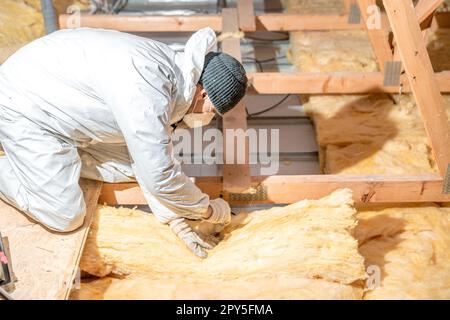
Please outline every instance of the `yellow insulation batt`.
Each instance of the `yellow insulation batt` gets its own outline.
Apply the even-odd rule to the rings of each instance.
[[[310,96],[304,108],[315,122],[322,172],[332,174],[415,174],[437,172],[418,107],[410,95],[346,95]],[[359,249],[365,260],[366,267],[373,266],[381,271],[380,283],[374,289],[365,292],[364,299],[401,299],[405,298],[450,299],[450,245],[449,208],[441,208],[434,204],[409,205],[391,204],[389,206],[375,205],[358,205],[356,236],[360,244]],[[291,44],[290,59],[301,71],[377,71],[377,66],[365,31],[326,31],[322,32],[291,32]],[[450,64],[450,30],[439,30],[429,37],[428,49],[435,71],[449,70]],[[308,7],[305,3],[302,9],[304,13],[319,13],[314,6]],[[448,115],[450,115],[450,96],[444,96]],[[295,3],[304,1],[293,1],[289,3],[295,12]]]
[[[362,298],[365,274],[363,257],[358,253],[358,243],[352,236],[356,223],[351,190],[341,189],[320,200],[306,200],[284,207],[235,216],[231,225],[221,232],[220,237],[224,239],[210,252],[207,259],[202,260],[194,256],[171,231],[168,226],[160,224],[153,216],[137,210],[100,206],[86,244],[80,267],[83,271],[96,276],[110,276],[99,280],[85,279],[80,290],[73,291],[72,298],[85,299],[162,299],[166,298],[183,299],[358,299]]]
[[[0,64],[4,62],[7,58],[21,47],[33,40],[44,35],[45,31],[43,18],[41,13],[40,0],[0,0]],[[71,4],[75,4],[85,9],[88,6],[89,0],[53,0],[56,11],[60,13],[66,12],[66,8]]]
[[[303,72],[319,72],[346,71],[350,70],[371,72],[377,70],[377,65],[372,50],[371,44],[365,32],[356,30],[350,31],[333,31],[331,37],[329,31],[307,32],[293,32],[290,36],[291,47],[288,56],[292,62],[298,66]],[[335,50],[338,45],[339,50]]]
[[[367,271],[371,265],[379,266],[381,272],[381,285],[374,290],[365,292],[365,299],[450,299],[450,208],[441,208],[433,204],[411,205],[368,205],[358,206],[358,224],[355,234],[360,243],[359,250],[364,257]]]
[[[14,52],[25,44],[38,37],[44,35],[44,29],[42,16],[39,10],[23,1],[13,0],[2,0],[0,3],[0,63],[2,63]]]

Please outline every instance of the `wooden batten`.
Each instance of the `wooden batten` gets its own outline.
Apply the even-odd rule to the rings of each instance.
[[[81,14],[79,18],[79,27],[103,28],[129,32],[194,32],[201,28],[208,26],[219,32],[222,31],[222,15],[216,15],[171,16],[155,16],[95,15]],[[255,15],[255,25],[257,31],[289,31],[312,30],[355,30],[363,28],[363,24],[348,24],[348,15],[308,15],[286,14],[274,14]],[[67,14],[59,15],[59,23],[61,29],[71,28],[72,17]],[[248,21],[248,17],[243,18]]]
[[[255,204],[287,204],[296,202],[303,199],[318,199],[340,188],[349,188],[353,190],[355,202],[450,202],[450,195],[441,194],[443,180],[438,175],[428,174],[430,175],[406,176],[376,175],[304,175],[282,176],[259,176],[251,178],[251,185],[256,189],[261,188],[267,197],[266,199],[258,199],[247,201],[238,201],[225,197],[232,205]],[[136,183],[124,183],[122,184],[104,184],[99,202],[111,205],[146,205],[147,203]],[[199,177],[193,179],[198,187],[212,198],[216,198],[222,195],[222,177]]]

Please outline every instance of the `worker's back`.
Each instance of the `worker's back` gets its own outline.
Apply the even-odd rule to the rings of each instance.
[[[92,140],[114,143],[123,143],[123,138],[107,102],[108,95],[119,93],[124,82],[137,80],[130,74],[139,72],[139,68],[159,71],[160,81],[151,85],[163,87],[177,83],[176,75],[181,73],[175,63],[176,53],[164,44],[128,34],[109,30],[91,29],[76,29],[59,31],[30,43],[12,56],[0,68],[0,101],[0,105],[14,109],[33,121],[58,134],[70,137],[81,144],[88,143]],[[2,103],[6,99],[7,103]]]

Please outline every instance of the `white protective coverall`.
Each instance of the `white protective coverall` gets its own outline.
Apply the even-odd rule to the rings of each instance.
[[[199,219],[209,206],[209,197],[198,189],[182,172],[179,164],[173,157],[170,125],[182,119],[190,106],[202,71],[205,55],[216,46],[216,35],[212,29],[206,28],[195,33],[187,43],[184,52],[176,52],[163,43],[116,31],[83,28],[74,30],[62,30],[32,42],[18,51],[0,67],[0,140],[6,155],[0,158],[0,196],[32,217],[53,229],[60,231],[74,230],[84,222],[85,204],[79,184],[79,176],[109,182],[123,182],[137,180],[153,212],[161,222],[166,223],[181,217]]]

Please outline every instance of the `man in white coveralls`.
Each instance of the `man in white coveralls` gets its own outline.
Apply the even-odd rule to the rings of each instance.
[[[64,232],[75,230],[83,224],[86,208],[79,182],[80,177],[113,183],[137,180],[153,213],[163,223],[167,223],[190,250],[200,257],[205,257],[212,246],[200,238],[187,223],[185,219],[203,219],[216,224],[228,224],[231,219],[230,205],[221,199],[209,200],[181,170],[180,165],[173,157],[171,135],[173,125],[183,121],[189,127],[196,121],[207,124],[216,113],[222,115],[234,107],[245,94],[247,79],[244,69],[238,61],[227,54],[212,52],[217,40],[214,31],[209,28],[200,29],[188,40],[184,52],[176,52],[163,43],[115,31],[88,28],[58,31],[30,43],[11,56],[0,68],[0,140],[5,153],[0,159],[0,198],[24,212],[33,219],[54,230]]]

